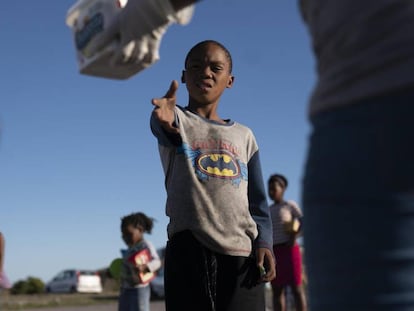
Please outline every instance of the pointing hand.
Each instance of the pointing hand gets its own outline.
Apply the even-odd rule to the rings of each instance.
[[[152,103],[155,107],[153,111],[153,115],[160,123],[164,130],[170,133],[178,134],[179,130],[175,124],[175,114],[176,98],[176,94],[178,87],[178,82],[173,79],[168,90],[163,98],[153,99]]]

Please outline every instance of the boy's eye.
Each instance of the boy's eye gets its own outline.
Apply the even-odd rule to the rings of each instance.
[[[189,66],[189,69],[194,70],[196,70],[200,68],[200,65],[196,64],[193,64]]]
[[[195,71],[202,70],[203,68],[203,66],[199,64],[190,64],[188,68],[189,69]],[[210,65],[209,67],[211,71],[216,72],[222,71],[223,70],[223,66],[217,65]]]

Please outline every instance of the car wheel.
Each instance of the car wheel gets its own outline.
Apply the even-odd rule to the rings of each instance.
[[[77,291],[75,286],[72,286],[70,289],[70,293],[76,293]]]

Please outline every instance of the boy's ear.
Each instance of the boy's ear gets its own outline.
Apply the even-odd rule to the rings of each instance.
[[[226,85],[227,88],[231,88],[234,82],[235,77],[232,75],[231,76],[230,74],[229,79],[227,83],[227,87]]]
[[[181,82],[184,83],[185,83],[185,70],[183,70],[182,73],[181,78]]]

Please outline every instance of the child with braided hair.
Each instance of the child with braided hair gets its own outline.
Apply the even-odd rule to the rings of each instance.
[[[161,262],[156,250],[150,241],[144,239],[144,233],[151,233],[154,220],[143,213],[139,212],[124,216],[121,220],[121,226],[122,238],[128,247],[123,253],[123,263],[121,273],[121,288],[119,298],[119,302],[118,311],[150,311],[150,292],[149,281],[154,272],[160,268]]]

